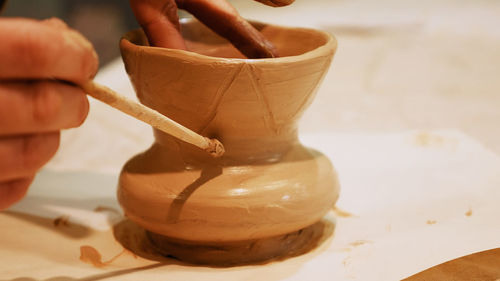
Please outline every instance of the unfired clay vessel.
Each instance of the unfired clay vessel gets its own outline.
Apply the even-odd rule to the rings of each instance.
[[[123,168],[119,182],[118,199],[128,217],[151,233],[150,238],[168,254],[196,262],[205,262],[224,251],[238,248],[238,255],[250,249],[249,245],[263,239],[273,239],[285,242],[272,244],[247,254],[254,257],[243,261],[256,261],[272,257],[287,251],[285,235],[296,233],[320,220],[333,206],[338,197],[339,189],[337,177],[329,160],[319,152],[301,145],[297,137],[297,121],[311,102],[322,79],[328,70],[336,48],[336,40],[326,33],[310,29],[290,28],[254,23],[257,28],[276,45],[281,57],[272,59],[245,59],[233,46],[196,21],[182,23],[183,35],[190,51],[149,47],[145,36],[141,30],[130,31],[121,41],[120,45],[126,68],[140,101],[144,104],[202,135],[218,139],[225,145],[226,153],[220,158],[213,158],[202,150],[155,130],[156,141],[147,151],[132,158]]]

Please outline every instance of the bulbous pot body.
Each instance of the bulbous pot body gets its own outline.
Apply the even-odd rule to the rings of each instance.
[[[154,144],[145,152],[134,157],[126,163],[120,176],[118,194],[119,202],[130,219],[150,231],[176,241],[191,243],[228,243],[273,237],[299,230],[316,222],[333,206],[338,197],[339,189],[337,177],[330,162],[324,155],[300,144],[297,137],[297,121],[311,101],[332,60],[336,47],[336,40],[324,32],[308,29],[290,28],[254,23],[257,28],[276,45],[282,57],[270,59],[244,59],[235,48],[196,21],[189,21],[182,24],[183,35],[190,51],[177,50],[149,47],[141,30],[130,31],[120,42],[124,63],[139,99],[144,104],[202,135],[218,139],[225,145],[226,153],[220,158],[214,158],[195,147],[156,130]]]

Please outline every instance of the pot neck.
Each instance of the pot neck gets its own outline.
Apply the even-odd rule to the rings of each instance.
[[[223,143],[225,150],[224,156],[218,158],[214,158],[204,151],[194,146],[179,140],[158,130],[154,130],[156,143],[167,157],[178,158],[182,159],[186,164],[195,166],[208,164],[225,165],[265,164],[270,164],[279,161],[291,148],[299,143],[296,129],[275,135],[238,137],[230,136],[215,137]]]

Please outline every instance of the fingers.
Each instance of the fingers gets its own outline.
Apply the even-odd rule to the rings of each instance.
[[[253,0],[262,3],[269,6],[278,7],[286,6],[291,4],[296,0]]]
[[[73,84],[84,84],[95,75],[98,65],[97,57],[92,46],[85,38],[58,19],[51,19],[43,21],[15,18],[0,19],[0,37],[2,41],[0,47],[0,209],[6,208],[23,197],[35,174],[55,153],[59,145],[59,130],[79,126],[87,116],[89,104],[86,96],[82,90]]]
[[[75,31],[68,28],[59,21],[53,19],[43,22],[28,19],[10,18],[0,20],[0,37],[3,41],[0,45],[0,79],[27,79],[54,78],[80,84],[85,82],[94,76],[97,70],[98,62],[96,54],[92,46],[85,38]]]
[[[8,137],[0,137],[0,210],[6,209],[13,204],[23,198],[36,173],[55,153],[59,145],[59,132],[54,133],[49,133]]]
[[[235,9],[225,0],[130,0],[131,7],[139,23],[145,32],[151,46],[179,49],[186,49],[185,44],[180,32],[179,20],[177,14],[177,8],[185,9],[221,36],[226,38],[248,58],[260,58],[277,57],[278,53],[272,43],[265,39],[263,35],[241,17]],[[275,2],[267,0],[263,2],[267,4],[278,5],[275,3],[283,3],[294,2],[289,0],[276,0]]]
[[[130,4],[137,20],[145,32],[151,46],[178,49],[186,49],[185,44],[180,32],[180,28],[179,19],[177,13],[177,6],[174,0],[130,0]]]
[[[0,84],[0,136],[30,133],[56,131],[63,129],[76,127],[82,124],[88,114],[89,106],[87,98],[84,92],[78,87],[54,81],[34,81],[32,82],[6,82]]]
[[[0,182],[0,210],[6,209],[13,204],[17,202],[23,198],[27,191],[29,186],[33,180],[35,176],[31,176],[25,178],[17,179],[5,182]]]
[[[29,177],[33,175],[46,163],[50,160],[57,150],[59,145],[59,132],[54,132],[50,133],[46,133],[7,137],[0,137],[0,160],[0,184],[18,179]]]
[[[176,0],[178,7],[186,10],[192,14],[215,32],[228,40],[246,56],[249,58],[263,58],[278,57],[277,49],[257,30],[241,17],[235,9],[225,0]]]
[[[65,22],[57,18],[51,18],[41,21],[42,24],[48,25],[46,26],[51,26],[55,28],[60,30],[67,29],[69,28]]]

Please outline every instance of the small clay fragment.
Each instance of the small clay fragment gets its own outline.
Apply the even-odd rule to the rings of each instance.
[[[55,219],[54,218],[53,225],[57,227],[58,226],[68,226],[69,224],[69,217],[67,216],[63,216],[59,217]]]
[[[224,147],[221,142],[216,139],[208,139],[209,145],[209,146],[206,150],[211,156],[217,158],[217,157],[221,157],[224,153],[225,151]]]
[[[120,211],[111,207],[104,206],[100,206],[100,205],[95,208],[94,207],[94,212],[109,212],[113,213],[120,214]]]
[[[105,265],[102,261],[102,257],[100,253],[94,248],[90,246],[86,245],[80,247],[80,259],[81,261],[92,265],[96,267],[102,267]]]
[[[352,214],[346,211],[341,209],[336,206],[335,207],[334,205],[333,210],[336,215],[336,216],[344,218],[348,218],[353,216]]]
[[[104,262],[102,260],[102,256],[99,251],[94,248],[94,247],[86,245],[84,245],[80,247],[80,260],[85,263],[92,265],[99,268],[110,264],[116,260],[118,258],[128,251],[125,249],[121,252],[109,260]]]

